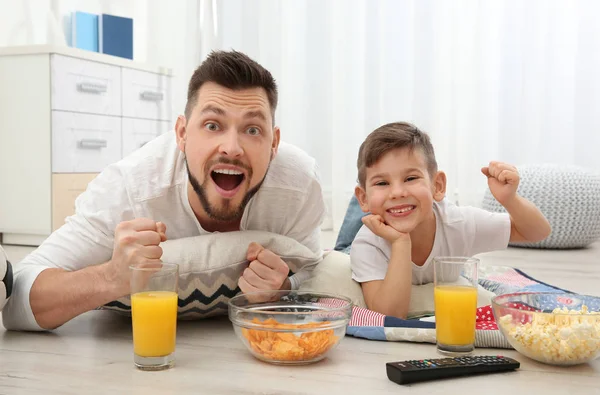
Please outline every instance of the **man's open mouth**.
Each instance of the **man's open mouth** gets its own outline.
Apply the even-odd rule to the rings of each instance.
[[[245,176],[243,172],[237,170],[229,169],[216,169],[211,172],[211,177],[217,186],[225,191],[231,191],[237,188],[244,180]]]

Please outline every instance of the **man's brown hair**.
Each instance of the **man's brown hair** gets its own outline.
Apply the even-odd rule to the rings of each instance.
[[[404,122],[396,122],[383,125],[370,133],[360,147],[357,161],[358,175],[358,181],[361,187],[365,188],[366,178],[366,169],[372,166],[385,154],[389,151],[400,148],[407,148],[412,151],[419,149],[423,154],[425,158],[430,176],[433,176],[437,171],[437,163],[435,157],[434,150],[428,135],[420,130],[412,124]]]
[[[185,115],[188,120],[191,112],[196,103],[198,92],[201,86],[207,82],[213,82],[226,88],[236,90],[259,87],[264,89],[266,92],[273,118],[276,110],[278,98],[277,84],[271,73],[255,61],[243,53],[235,51],[212,51],[209,55],[195,71],[190,80],[188,87],[187,101],[185,109]]]

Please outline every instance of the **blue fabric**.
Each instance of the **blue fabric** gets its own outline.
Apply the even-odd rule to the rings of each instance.
[[[362,211],[356,196],[352,196],[336,241],[336,244],[334,250],[349,254],[351,245],[356,235],[362,226],[363,224],[361,218],[368,214]]]
[[[385,316],[384,321],[384,327],[390,327],[403,328],[401,327],[410,328],[416,328],[431,329],[435,328],[435,323],[427,321],[420,321],[419,319],[415,319],[407,320],[391,316]]]
[[[346,334],[354,337],[363,338],[371,340],[379,340],[383,341],[387,340],[385,332],[385,327],[381,326],[348,326],[347,329]]]

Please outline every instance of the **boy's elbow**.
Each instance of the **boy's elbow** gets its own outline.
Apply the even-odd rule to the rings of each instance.
[[[534,240],[537,242],[542,241],[549,237],[552,232],[552,228],[550,224],[546,218],[545,217],[542,226],[540,226],[540,231],[538,236],[538,240]]]
[[[551,226],[549,222],[543,215],[540,219],[538,219],[534,226],[530,226],[529,229],[521,234],[522,239],[523,242],[534,243],[540,242],[548,238],[552,232]]]
[[[544,236],[542,240],[546,239],[547,238],[551,235],[552,231],[552,228],[549,222],[547,220],[546,222],[547,226],[546,227],[546,231]]]
[[[529,238],[528,242],[533,242],[531,243],[539,242],[543,241],[549,237],[552,231],[550,224],[546,222],[546,224],[542,226],[539,227],[537,232]]]
[[[405,320],[407,319],[407,312],[402,312],[400,313],[394,314],[391,316]]]
[[[367,308],[373,311],[387,316],[394,317],[402,319],[406,319],[408,314],[407,308],[400,307],[396,306],[384,306],[373,304],[367,304]]]
[[[382,314],[386,316],[393,317],[406,320],[407,318],[407,311],[403,310],[393,309],[382,309],[380,310],[373,310],[376,312]]]

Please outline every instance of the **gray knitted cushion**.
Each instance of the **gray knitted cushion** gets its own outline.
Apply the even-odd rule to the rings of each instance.
[[[579,248],[587,246],[600,238],[600,174],[575,166],[541,165],[524,165],[518,167],[521,179],[518,189],[518,193],[534,203],[546,217],[552,226],[552,233],[547,239],[536,243],[516,243],[511,245],[517,246],[539,248]],[[494,212],[507,212],[497,201],[487,189],[483,201],[483,209]]]

